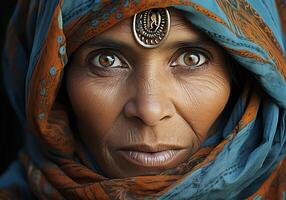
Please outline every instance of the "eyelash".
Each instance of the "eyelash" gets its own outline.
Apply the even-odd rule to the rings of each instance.
[[[180,72],[182,70],[193,71],[202,70],[206,68],[210,62],[212,58],[210,53],[203,49],[195,48],[181,48],[175,53],[173,57],[169,63],[172,69],[173,72],[174,68],[176,72],[178,67]],[[104,72],[118,71],[118,69],[123,69],[125,70],[129,68],[130,70],[130,66],[124,58],[120,55],[119,55],[111,49],[101,49],[95,53],[91,53],[91,54],[88,58],[88,63],[94,67],[95,68],[97,68],[96,71],[100,70]],[[203,56],[205,60],[203,63],[197,66],[191,67],[193,66],[185,66],[179,65],[177,64],[173,65],[179,58],[187,53],[191,53],[189,54]],[[111,55],[115,57],[115,60],[119,61],[124,64],[122,66],[108,67],[100,66],[96,66],[91,62],[94,60],[99,61],[99,60],[98,56],[103,55],[105,54],[110,56]]]
[[[86,63],[88,64],[90,71],[94,74],[105,77],[106,76],[112,76],[122,72],[124,73],[130,69],[129,65],[130,66],[120,54],[116,53],[115,50],[111,49],[99,49],[101,50],[94,51],[87,56]],[[125,67],[105,67],[95,66],[93,62],[98,56],[102,55],[105,54],[106,54],[115,56],[119,61],[123,63]],[[118,51],[117,49],[116,51]],[[119,69],[121,70],[118,70]]]
[[[212,63],[213,58],[211,54],[211,53],[204,49],[198,48],[181,48],[174,54],[173,58],[171,58],[170,62],[169,62],[174,71],[178,71],[176,70],[180,71],[184,70],[185,71],[191,71],[193,72],[203,70],[207,68],[209,65],[211,61]],[[188,53],[192,53],[194,54],[203,56],[205,60],[205,62],[197,66],[192,67],[190,66],[185,67],[185,66],[176,65],[172,66],[173,63],[182,56]]]
[[[207,61],[208,57],[208,56],[205,55],[205,53],[199,50],[191,49],[181,49],[179,50],[175,53],[175,54],[174,58],[172,62],[173,64],[176,61],[182,56],[186,54],[190,53],[190,55],[202,55]],[[201,64],[197,66],[203,65]],[[175,64],[174,66],[176,66]]]

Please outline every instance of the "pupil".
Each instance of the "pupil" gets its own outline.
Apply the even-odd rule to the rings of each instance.
[[[199,56],[192,53],[188,53],[190,54],[186,54],[184,57],[184,61],[186,65],[197,65],[199,62],[200,61]]]
[[[113,55],[103,54],[99,57],[99,61],[101,65],[105,67],[109,67],[113,65],[115,60],[114,56]]]

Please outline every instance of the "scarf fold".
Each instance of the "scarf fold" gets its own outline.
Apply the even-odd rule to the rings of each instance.
[[[254,199],[260,198],[269,199],[282,199],[286,188],[286,163],[284,159],[286,151],[286,111],[286,87],[285,30],[286,2],[282,0],[257,1],[245,0],[155,0],[128,1],[70,0],[66,1],[58,0],[20,0],[9,25],[3,61],[5,85],[12,103],[25,129],[26,145],[20,156],[27,180],[33,195],[39,199],[210,199]],[[92,163],[72,131],[66,106],[57,101],[57,97],[69,56],[84,43],[98,34],[140,11],[160,7],[173,7],[182,12],[188,21],[204,32],[212,39],[224,48],[249,75],[250,79],[242,85],[242,90],[229,112],[228,118],[213,142],[204,145],[189,159],[175,168],[167,170],[159,175],[131,177],[122,179],[110,179],[102,175],[92,167]],[[5,193],[0,191],[0,196],[13,195],[7,189]]]

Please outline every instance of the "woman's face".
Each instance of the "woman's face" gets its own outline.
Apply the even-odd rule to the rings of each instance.
[[[175,167],[191,156],[200,146],[205,139],[211,134],[216,120],[226,106],[230,93],[230,79],[227,68],[224,54],[221,48],[184,20],[180,13],[171,10],[171,26],[169,36],[159,47],[152,49],[147,49],[139,45],[135,40],[132,33],[132,18],[127,19],[107,30],[86,43],[76,51],[73,58],[69,64],[67,72],[67,89],[70,101],[77,120],[77,125],[81,138],[92,154],[96,162],[105,175],[112,178],[118,178],[142,175],[158,174],[167,169]]]

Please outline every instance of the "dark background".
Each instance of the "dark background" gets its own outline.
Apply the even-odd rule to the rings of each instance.
[[[23,140],[23,135],[21,134],[21,130],[19,122],[15,113],[11,106],[7,97],[4,87],[2,73],[2,62],[0,65],[0,174],[4,172],[7,168],[11,161],[17,158],[17,154]],[[4,44],[7,25],[12,14],[17,0],[9,0],[1,3],[0,10],[0,18],[1,22],[0,29],[0,44],[1,56]]]

